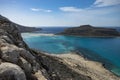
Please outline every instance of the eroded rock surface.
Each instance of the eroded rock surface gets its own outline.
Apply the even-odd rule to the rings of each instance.
[[[37,61],[36,57],[25,43],[22,38],[20,33],[17,28],[17,25],[14,23],[8,20],[7,18],[0,16],[0,80],[7,80],[6,77],[10,77],[9,78],[8,80],[13,80],[13,77],[16,80],[42,80],[40,79],[44,80],[48,80],[47,79],[49,80],[48,75],[46,71],[42,67]],[[46,74],[43,74],[44,73]],[[37,74],[39,75],[36,75]]]
[[[6,62],[2,63],[0,65],[0,80],[4,79],[5,80],[7,78],[9,78],[10,80],[10,78],[14,80],[26,80],[26,77],[24,72],[20,67],[15,64],[10,63]]]

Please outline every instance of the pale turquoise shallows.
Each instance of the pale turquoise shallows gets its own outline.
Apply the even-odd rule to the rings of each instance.
[[[120,76],[120,38],[118,37],[114,38],[106,37],[108,38],[102,37],[83,37],[67,36],[58,35],[56,36],[46,36],[42,35],[42,36],[37,33],[31,34],[33,33],[26,33],[22,34],[23,37],[25,42],[32,48],[33,48],[50,53],[57,54],[67,53],[73,51],[81,52],[83,56],[87,57],[86,58],[94,60],[99,61],[105,64],[106,69],[107,68],[116,74]]]

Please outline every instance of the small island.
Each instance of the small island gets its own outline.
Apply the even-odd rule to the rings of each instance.
[[[72,35],[81,36],[85,36],[90,37],[88,36],[93,37],[105,37],[103,36],[107,37],[108,36],[109,37],[120,36],[120,34],[116,29],[108,28],[98,27],[94,27],[90,25],[83,25],[79,27],[74,27],[66,29],[62,32],[58,34],[67,35]]]

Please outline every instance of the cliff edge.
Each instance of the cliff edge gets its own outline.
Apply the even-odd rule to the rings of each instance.
[[[74,55],[70,57],[65,55],[61,56],[57,55],[50,55],[34,50],[30,49],[23,40],[19,31],[17,25],[10,21],[6,18],[2,16],[0,16],[0,80],[120,80],[120,78],[114,75],[102,67],[100,67],[104,70],[100,71],[96,69],[98,68],[94,69],[92,69],[88,67],[92,64],[88,62],[89,64],[88,66],[84,58],[82,62],[79,58],[77,62],[77,59],[73,59],[73,57],[77,57],[80,58],[75,54],[71,54]],[[97,66],[98,65],[93,65],[95,66]],[[92,63],[93,64],[94,64],[94,62]],[[78,63],[79,65],[76,64]],[[85,67],[86,65],[87,67]],[[94,70],[94,72],[92,71]]]

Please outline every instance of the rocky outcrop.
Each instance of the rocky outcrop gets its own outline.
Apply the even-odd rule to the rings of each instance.
[[[17,25],[14,23],[13,23],[6,18],[5,18],[1,16],[0,17],[0,79],[3,80],[47,80],[47,79],[49,80],[46,70],[43,68],[42,67],[37,61],[36,57],[34,56],[32,52],[29,48],[25,43],[22,38],[20,33],[18,29],[17,30],[18,25]],[[4,66],[6,67],[3,67]]]
[[[12,22],[12,25],[16,26],[20,33],[21,31],[21,33],[28,32],[33,32],[43,30],[41,28],[33,27],[29,27],[20,25]],[[8,21],[8,19],[0,15],[0,21],[4,21],[2,20],[7,21]]]
[[[68,59],[58,56],[54,56],[46,54],[41,53],[41,52],[30,49],[23,40],[19,31],[16,25],[10,21],[8,19],[1,16],[0,17],[0,80],[101,80],[99,79],[104,80],[107,79],[103,77],[107,76],[108,80],[120,80],[120,79],[111,73],[109,72],[107,73],[108,75],[105,75],[106,72],[99,72],[96,74],[97,73],[92,73],[92,69],[91,71],[90,68],[85,68],[81,65],[85,65],[88,66],[86,64],[82,64],[76,67],[75,67],[71,65],[77,64],[78,61],[75,60],[76,62],[75,64],[74,61],[74,59],[66,58]],[[94,75],[97,75],[98,77],[95,77],[94,79]],[[103,74],[101,73],[104,73],[105,76],[102,77]],[[79,69],[79,71],[75,71],[78,69]],[[89,72],[89,74],[86,73]],[[112,75],[109,75],[110,73]],[[112,77],[109,76],[113,75],[112,76]],[[72,60],[73,60],[73,61],[69,61]],[[91,72],[91,76],[90,74]],[[97,79],[95,78],[99,78]]]
[[[95,27],[94,27],[90,25],[83,25],[79,27],[77,27],[69,28],[64,31],[58,34],[66,35],[70,35],[83,36],[91,36],[95,37],[99,36],[97,37],[102,36],[100,37],[104,36],[108,37],[107,36],[109,37],[120,36],[120,33],[115,29],[109,28]]]
[[[5,62],[3,63],[1,63],[0,66],[0,80],[4,80],[2,79],[7,80],[5,78],[13,80],[26,80],[25,74],[23,70],[18,66],[14,64]]]

